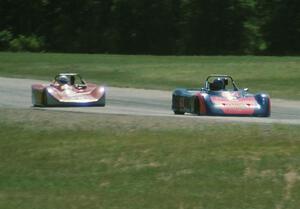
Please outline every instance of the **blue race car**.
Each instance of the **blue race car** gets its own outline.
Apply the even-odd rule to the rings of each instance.
[[[248,89],[239,89],[230,75],[211,75],[206,78],[205,85],[203,88],[188,89],[180,88],[174,90],[172,96],[172,109],[175,114],[179,114],[189,113],[197,115],[205,115],[228,116],[247,116],[268,117],[270,116],[271,106],[270,97],[266,94],[262,93],[252,94],[248,92]]]

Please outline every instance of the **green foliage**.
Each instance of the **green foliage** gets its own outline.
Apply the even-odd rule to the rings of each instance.
[[[23,35],[19,35],[15,37],[14,36],[11,31],[7,30],[2,30],[4,31],[0,31],[0,51],[9,51],[7,50],[14,51],[23,51],[38,52],[44,49],[44,40],[40,37],[35,36],[37,35],[31,35],[27,36]]]
[[[209,1],[205,0],[190,0],[184,2],[183,7],[185,8],[184,23],[183,25],[185,30],[183,43],[186,43],[185,53],[194,54],[226,54],[241,53],[243,49],[241,45],[244,34],[244,29],[243,22],[248,18],[245,15],[244,9],[238,1],[227,0],[223,1],[213,0]]]
[[[272,53],[285,55],[288,54],[299,54],[300,50],[300,2],[296,0],[276,0],[269,1],[265,0],[261,2],[262,6],[271,4],[272,6],[268,7],[264,17],[265,21],[262,27],[264,33],[264,37],[267,43],[267,50]]]
[[[115,0],[112,9],[112,36],[117,38],[117,48],[122,53],[141,53],[145,54],[149,53],[164,54],[173,54],[176,50],[176,41],[178,37],[178,17],[180,1],[176,0],[155,0],[151,1],[119,0]]]
[[[43,45],[43,41],[41,38],[34,35],[30,36],[19,35],[14,39],[9,42],[10,47],[9,49],[13,51],[24,51],[37,52],[42,50],[44,43]]]
[[[295,54],[300,53],[300,31],[300,3],[296,0],[171,0],[82,0],[75,1],[71,0],[58,1],[50,0],[31,0],[25,1],[17,0],[13,1],[3,0],[0,4],[0,12],[2,16],[0,24],[0,30],[8,29],[14,34],[27,36],[32,33],[38,37],[45,37],[47,50],[51,51],[72,52],[90,52],[136,54],[253,54],[257,53],[282,54]],[[21,44],[14,40],[13,47],[19,49]]]
[[[0,31],[0,51],[5,50],[7,50],[9,48],[10,42],[13,38],[13,36],[11,32],[7,30],[2,30],[4,31]]]

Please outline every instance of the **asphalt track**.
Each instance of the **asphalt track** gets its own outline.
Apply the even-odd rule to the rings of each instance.
[[[31,84],[36,83],[49,83],[49,82],[25,79],[7,78],[0,77],[0,108],[28,108],[41,109],[49,111],[62,111],[81,112],[97,114],[110,114],[144,116],[173,117],[175,119],[178,117],[189,119],[237,122],[266,123],[300,124],[300,101],[289,101],[271,98],[272,104],[271,117],[267,118],[247,117],[224,117],[202,116],[196,116],[188,114],[177,116],[179,115],[174,115],[171,109],[171,92],[169,91],[148,90],[140,89],[124,88],[106,87],[107,93],[106,107],[79,107],[47,108],[40,108],[32,107],[31,100]]]

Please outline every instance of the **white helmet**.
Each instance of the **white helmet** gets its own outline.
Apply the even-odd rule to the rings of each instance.
[[[62,85],[70,83],[69,82],[69,78],[66,76],[64,75],[60,75],[62,76],[59,76],[57,80],[58,82],[58,83],[62,84]]]

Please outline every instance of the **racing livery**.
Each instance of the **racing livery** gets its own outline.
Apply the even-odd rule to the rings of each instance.
[[[248,92],[248,89],[239,89],[231,76],[225,75],[209,75],[206,80],[204,88],[189,89],[179,88],[174,90],[172,97],[172,109],[175,114],[179,114],[190,113],[198,115],[234,116],[247,116],[268,117],[270,116],[271,106],[270,97],[266,94],[262,93],[252,94]]]
[[[86,83],[79,74],[73,73],[61,73],[56,75],[52,83],[48,85],[40,84],[33,84],[31,88],[32,90],[32,102],[33,106],[105,106],[105,89],[103,86],[99,86],[95,84],[90,83]]]

